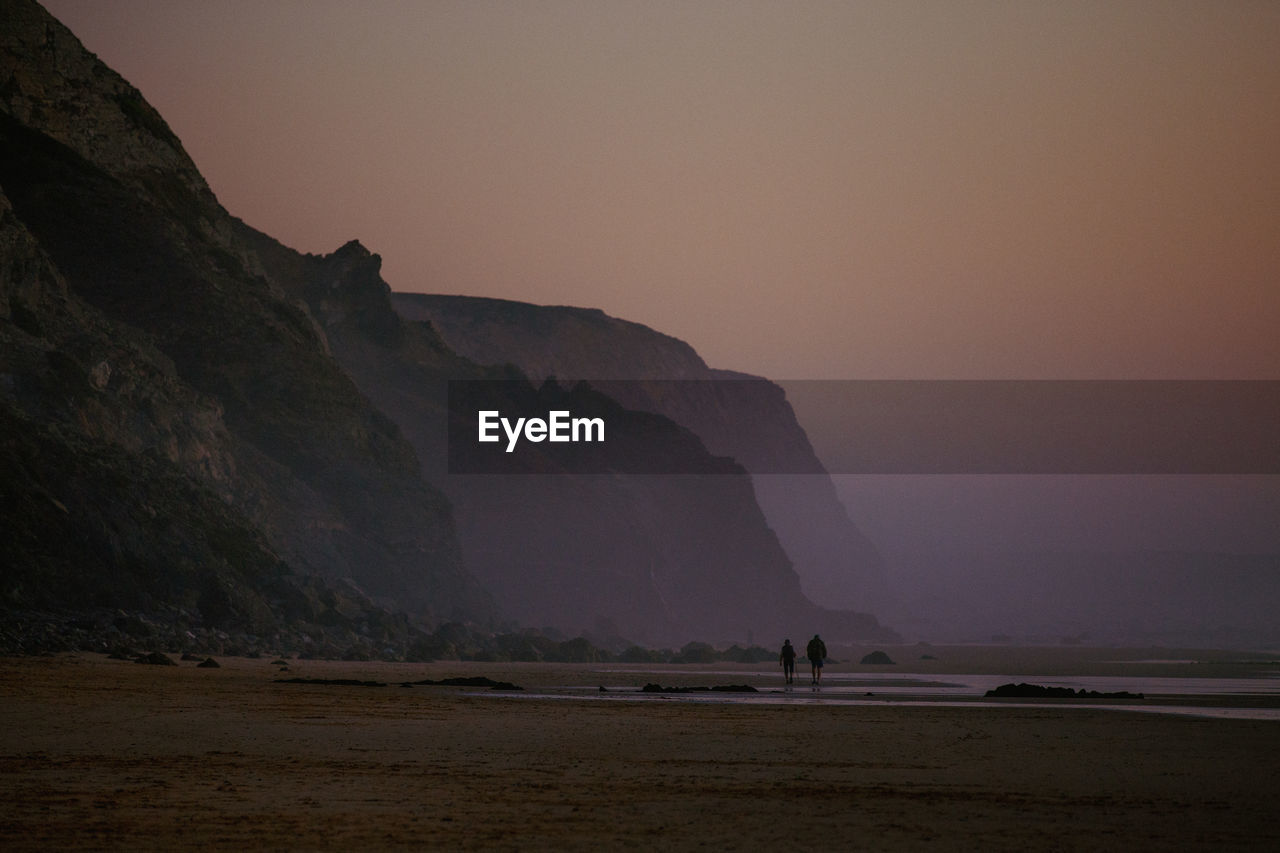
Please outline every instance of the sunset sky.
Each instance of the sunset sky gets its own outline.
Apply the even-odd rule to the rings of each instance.
[[[173,2],[47,0],[45,5],[162,112],[229,211],[299,250],[324,254],[355,237],[384,257],[384,277],[396,290],[457,293],[596,307],[688,340],[710,364],[779,378],[1280,378],[1280,4],[1270,0],[1015,2],[655,2]]]

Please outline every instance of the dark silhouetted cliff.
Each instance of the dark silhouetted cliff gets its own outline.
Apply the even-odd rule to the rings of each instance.
[[[9,606],[51,606],[89,598],[106,605],[188,600],[202,583],[222,584],[222,593],[255,600],[271,575],[285,570],[353,580],[378,600],[432,618],[485,614],[489,605],[461,562],[448,501],[421,479],[413,449],[333,361],[323,335],[298,300],[274,288],[166,124],[132,87],[83,48],[71,33],[34,3],[6,0],[0,5],[0,223],[3,242],[0,394],[5,420],[5,525],[21,534],[10,541],[4,597]]]
[[[454,504],[467,565],[494,595],[501,612],[527,624],[623,635],[655,644],[694,638],[725,639],[779,635],[820,627],[833,637],[892,637],[872,616],[820,609],[804,596],[791,563],[764,519],[747,478],[723,475],[737,466],[708,452],[701,441],[669,419],[626,409],[604,397],[594,404],[610,406],[610,431],[626,431],[630,422],[644,421],[646,459],[665,454],[685,476],[566,474],[458,476],[446,473],[446,386],[449,379],[523,379],[515,367],[483,366],[456,354],[428,323],[406,321],[393,309],[390,290],[379,276],[380,259],[353,242],[324,257],[301,255],[246,227],[245,232],[275,283],[306,300],[340,362],[414,444],[432,481],[440,483]],[[607,441],[593,452],[609,454],[615,470],[636,470],[635,450]],[[538,391],[530,382],[527,393],[553,393],[561,405],[580,411],[594,392],[571,389]]]
[[[33,2],[0,0],[0,498],[4,540],[0,611],[12,614],[122,608],[171,615],[164,637],[179,638],[216,626],[261,634],[313,625],[344,630],[306,646],[321,654],[372,654],[385,637],[408,643],[404,619],[376,608],[395,608],[432,624],[455,618],[489,624],[494,617],[659,642],[762,636],[819,629],[834,638],[891,638],[872,616],[820,609],[807,599],[745,476],[723,476],[737,464],[707,451],[699,437],[659,413],[636,411],[593,389],[528,382],[515,368],[482,366],[452,349],[428,324],[406,321],[393,309],[378,258],[354,241],[323,257],[298,254],[240,223],[223,210],[167,125],[139,94]],[[447,475],[444,457],[448,423],[444,389],[449,378],[515,380],[506,393],[607,411],[620,434],[646,437],[595,448],[610,469],[670,458],[683,477],[557,474],[498,477]],[[24,647],[26,632],[0,629],[7,647]],[[536,452],[529,464],[541,471],[562,463]]]
[[[429,321],[448,345],[469,358],[484,364],[512,363],[536,380],[553,376],[565,380],[585,379],[631,408],[663,414],[697,434],[712,453],[733,457],[751,473],[758,503],[791,560],[809,597],[828,606],[869,609],[881,601],[884,583],[881,557],[850,519],[780,387],[763,378],[708,367],[688,344],[642,325],[611,317],[598,310],[559,306],[544,306],[487,298],[394,293],[395,308],[408,319]]]

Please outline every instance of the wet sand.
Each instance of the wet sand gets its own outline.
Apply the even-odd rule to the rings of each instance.
[[[406,664],[292,661],[288,674],[264,660],[223,659],[221,669],[149,666],[83,655],[0,660],[0,846],[7,850],[233,848],[350,849],[878,849],[1203,850],[1280,849],[1274,799],[1280,792],[1280,724],[1072,708],[1053,704],[1032,708],[808,705],[764,706],[655,700],[637,702],[505,696],[472,689],[398,686],[399,681],[478,674],[527,686],[731,683],[723,664],[655,676],[643,667],[464,663]],[[386,688],[275,683],[291,677],[382,679]],[[1086,651],[1040,656],[1041,670],[1090,669]],[[951,664],[972,672],[976,660],[1018,669],[980,649]],[[1166,673],[1170,665],[1127,663],[1120,671]]]

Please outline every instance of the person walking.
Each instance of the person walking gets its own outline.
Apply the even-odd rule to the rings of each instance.
[[[820,685],[823,663],[827,653],[827,648],[817,633],[807,644],[806,653],[811,665],[811,684]]]
[[[795,667],[795,661],[797,653],[789,638],[784,640],[779,660],[784,672],[785,683],[789,685],[793,684]]]

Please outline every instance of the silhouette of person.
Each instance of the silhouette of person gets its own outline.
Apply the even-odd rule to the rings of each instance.
[[[827,656],[827,649],[819,635],[815,634],[806,646],[806,652],[812,668],[811,683],[816,685],[820,684],[824,658]]]
[[[780,654],[779,660],[784,672],[785,682],[788,685],[794,682],[795,660],[798,654],[789,639],[785,639]]]

